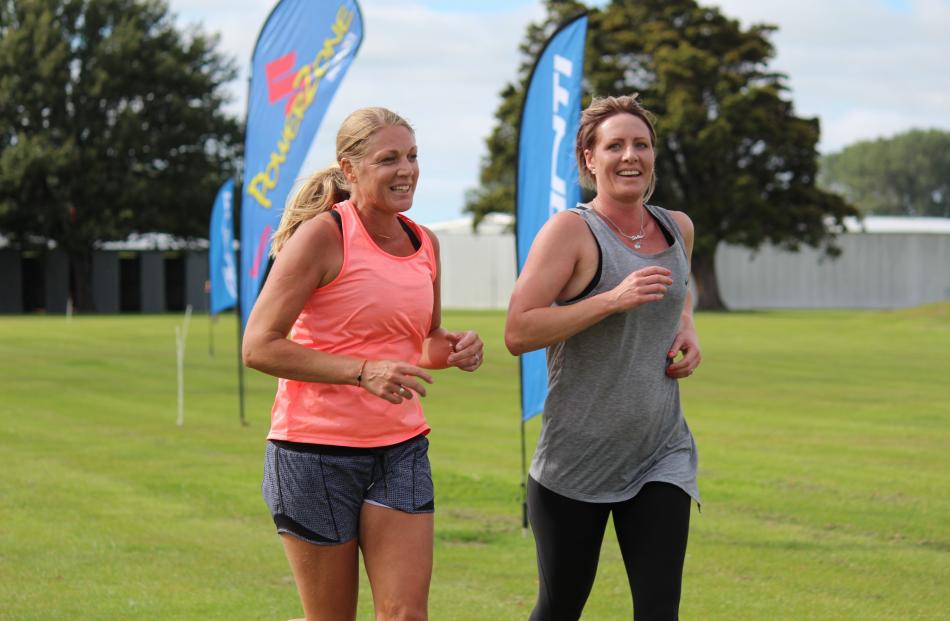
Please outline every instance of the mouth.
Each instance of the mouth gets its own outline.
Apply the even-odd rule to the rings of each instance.
[[[622,170],[617,172],[617,176],[628,177],[638,177],[643,176],[641,172],[637,170]]]
[[[410,184],[402,184],[390,186],[390,190],[397,193],[409,193],[412,187]]]

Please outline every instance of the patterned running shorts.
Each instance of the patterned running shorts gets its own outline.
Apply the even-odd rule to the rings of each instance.
[[[421,435],[395,445],[377,448],[357,448],[296,443],[272,440],[266,445],[262,491],[279,533],[286,533],[313,544],[328,545],[343,543],[358,537],[360,509],[365,502],[409,513],[431,513],[435,509],[427,437]]]

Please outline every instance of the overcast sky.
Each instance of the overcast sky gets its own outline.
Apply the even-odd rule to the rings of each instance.
[[[363,44],[328,111],[301,175],[332,161],[335,132],[347,112],[366,105],[384,105],[404,115],[416,128],[422,174],[410,216],[425,224],[461,217],[465,191],[477,185],[480,159],[485,155],[484,139],[491,130],[501,88],[515,77],[520,58],[518,48],[528,23],[544,16],[541,2],[530,0],[361,0],[365,33]],[[788,75],[788,83],[797,114],[822,120],[821,152],[832,152],[858,140],[887,136],[912,128],[950,128],[950,0],[709,0],[745,25],[764,21],[780,27],[772,38],[778,53],[771,67]],[[235,114],[244,117],[247,71],[254,41],[274,2],[262,0],[169,0],[182,25],[197,24],[206,31],[221,33],[223,50],[238,61],[242,75],[233,85]]]

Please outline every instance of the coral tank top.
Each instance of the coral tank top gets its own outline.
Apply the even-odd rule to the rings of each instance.
[[[340,272],[332,282],[315,290],[305,304],[288,337],[299,345],[330,353],[348,355],[371,360],[390,359],[416,364],[421,356],[423,342],[431,328],[437,260],[429,235],[405,216],[399,216],[416,234],[422,246],[411,255],[402,257],[390,255],[377,246],[363,225],[352,202],[345,201],[334,206],[342,218],[343,260]],[[429,431],[418,397],[392,404],[356,386],[299,381],[280,378],[272,412],[269,439],[357,447],[379,447],[397,443]]]

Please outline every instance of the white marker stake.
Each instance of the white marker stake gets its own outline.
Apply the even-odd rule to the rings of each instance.
[[[176,340],[177,383],[177,395],[178,409],[177,426],[183,426],[184,420],[183,359],[184,359],[184,346],[182,336],[182,331],[180,326],[175,326]]]
[[[184,423],[184,358],[185,344],[192,311],[192,305],[187,305],[183,327],[176,326],[176,348],[178,399],[178,409],[177,426],[181,427]]]

